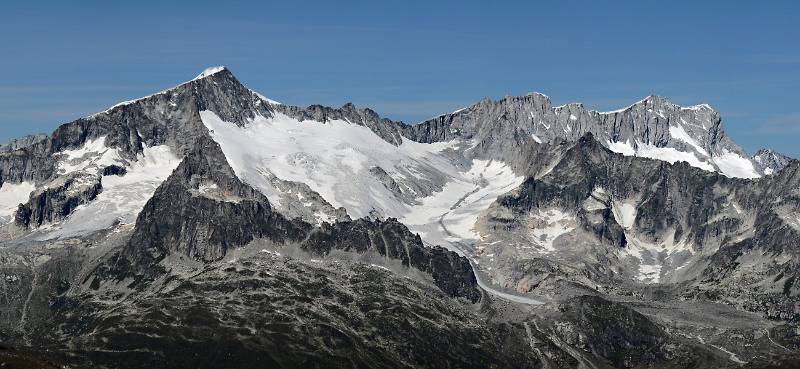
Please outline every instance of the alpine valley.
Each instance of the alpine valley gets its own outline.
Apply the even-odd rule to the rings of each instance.
[[[285,106],[243,86],[226,67],[215,67],[176,87],[62,125],[49,135],[23,137],[0,147],[0,359],[14,367],[185,368],[795,368],[800,366],[800,162],[766,149],[750,157],[725,134],[720,114],[708,105],[681,107],[654,95],[614,112],[594,112],[577,103],[553,107],[549,98],[539,93],[488,100],[412,125],[387,119],[364,107]]]

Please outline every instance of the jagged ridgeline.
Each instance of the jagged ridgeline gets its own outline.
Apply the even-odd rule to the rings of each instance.
[[[286,106],[246,88],[225,67],[215,67],[180,85],[59,126],[52,134],[28,136],[0,146],[0,285],[0,359],[32,366],[135,368],[262,367],[317,368],[716,368],[745,364],[757,367],[795,364],[800,351],[798,275],[800,265],[800,162],[766,149],[750,157],[724,133],[721,115],[708,105],[681,107],[654,95],[615,112],[589,111],[579,104],[556,106],[542,93],[481,102],[410,126],[348,103],[340,108]]]

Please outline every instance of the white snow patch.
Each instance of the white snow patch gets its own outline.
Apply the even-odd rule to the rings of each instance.
[[[715,166],[705,160],[700,159],[692,152],[684,152],[671,147],[658,147],[652,144],[637,141],[635,150],[629,141],[621,142],[606,141],[606,145],[610,150],[624,155],[650,158],[665,161],[673,164],[679,161],[686,162],[690,165],[711,172],[717,172]],[[719,172],[729,177],[746,178],[756,178],[760,177],[750,160],[737,154],[726,151],[721,155],[708,158],[719,168]],[[674,138],[682,141],[694,147],[700,155],[708,156],[708,152],[680,126],[670,126],[670,135]]]
[[[750,160],[735,153],[724,151],[722,155],[716,156],[711,160],[719,167],[721,173],[729,177],[746,178],[756,178],[760,177]]]
[[[607,193],[604,188],[598,186],[593,189],[591,194],[588,198],[584,200],[583,204],[583,208],[588,211],[594,211],[604,209],[608,206],[606,204],[609,197]]]
[[[710,164],[697,158],[693,153],[685,152],[669,147],[658,147],[654,145],[637,142],[638,148],[636,156],[656,159],[668,162],[672,164],[679,161],[687,162],[689,165],[712,172],[716,169]]]
[[[622,257],[626,255],[635,258],[638,262],[638,273],[634,278],[643,283],[660,283],[660,275],[664,265],[669,263],[670,258],[674,255],[687,252],[691,254],[694,254],[690,241],[685,238],[681,240],[675,241],[674,236],[674,230],[663,241],[658,244],[647,242],[640,239],[630,232],[626,232],[627,246],[620,250]]]
[[[0,188],[0,217],[7,217],[13,215],[17,209],[19,204],[26,203],[29,199],[31,194],[36,188],[35,184],[30,182],[25,181],[20,183],[14,183],[4,182]]]
[[[200,184],[198,188],[198,192],[202,194],[206,194],[215,190],[218,188],[217,184],[213,182],[204,182]]]
[[[641,282],[650,283],[658,283],[660,280],[660,275],[662,267],[661,265],[653,265],[639,264],[639,273],[636,278]]]
[[[684,142],[694,147],[697,151],[699,153],[704,156],[709,156],[707,151],[694,139],[688,134],[682,125],[678,125],[676,126],[670,126],[669,129],[670,135],[671,137]]]
[[[702,104],[691,106],[680,108],[683,110],[694,110],[696,111],[701,110],[713,110],[713,108],[708,104],[704,103]]]
[[[635,221],[637,213],[637,209],[634,203],[626,202],[622,202],[614,201],[612,207],[612,212],[615,219],[618,224],[627,229],[632,227]]]
[[[610,150],[627,156],[634,156],[636,152],[632,146],[629,140],[625,142],[615,142],[607,141],[607,145]]]
[[[250,90],[250,91],[262,100],[270,104],[275,105],[281,105],[283,104],[279,102],[269,98],[253,90]]]

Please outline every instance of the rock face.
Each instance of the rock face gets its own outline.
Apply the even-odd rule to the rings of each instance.
[[[19,150],[28,147],[45,140],[49,137],[45,134],[35,134],[33,135],[28,135],[17,139],[13,139],[6,144],[0,145],[0,152],[9,152]]]
[[[483,241],[487,244],[502,240],[506,242],[483,251],[497,259],[491,267],[495,277],[515,288],[526,288],[531,273],[517,273],[522,268],[529,268],[529,258],[520,257],[502,260],[497,255],[518,245],[543,245],[543,240],[535,238],[521,238],[533,218],[560,225],[571,238],[572,247],[545,253],[546,262],[559,261],[578,266],[588,281],[568,277],[566,272],[553,273],[581,283],[586,289],[605,288],[610,291],[632,280],[668,283],[693,281],[694,286],[683,291],[685,295],[711,294],[714,298],[777,318],[796,321],[800,318],[796,305],[798,292],[794,284],[800,262],[800,234],[796,218],[798,189],[797,165],[790,165],[778,174],[754,182],[731,178],[697,169],[684,163],[673,164],[618,155],[603,147],[588,134],[566,151],[550,172],[538,178],[528,178],[518,189],[499,199],[487,215],[485,226],[490,237]],[[538,280],[538,288],[546,288],[546,281]]]
[[[228,165],[217,144],[209,138],[203,136],[171,176],[161,185],[139,215],[130,242],[124,253],[135,264],[137,273],[143,272],[171,253],[182,254],[197,260],[207,262],[220,260],[230,249],[247,244],[256,238],[266,237],[275,242],[283,242],[289,239],[297,239],[309,229],[300,223],[294,224],[272,211],[268,201],[263,195],[238,181]]]
[[[355,221],[339,222],[329,226],[325,225],[319,230],[313,231],[301,245],[305,249],[315,254],[325,255],[334,250],[338,250],[362,253],[373,251],[387,258],[399,259],[405,267],[411,267],[430,274],[435,284],[450,296],[462,297],[476,303],[480,298],[476,280],[468,260],[440,247],[425,247],[419,236],[411,233],[407,228],[395,219],[382,220],[369,220],[361,218]]]
[[[624,109],[602,113],[585,109],[582,104],[568,104],[563,106],[553,107],[548,96],[537,93],[519,97],[507,97],[497,101],[485,99],[467,108],[410,126],[403,127],[403,136],[419,142],[439,142],[462,138],[475,140],[479,143],[478,148],[485,155],[524,166],[524,159],[518,156],[520,146],[528,142],[553,143],[559,140],[575,141],[587,133],[591,133],[601,144],[621,153],[676,161],[668,157],[680,152],[676,157],[708,170],[715,170],[737,177],[754,177],[759,175],[742,149],[730,140],[723,130],[720,115],[707,104],[683,108],[660,96],[650,96]],[[735,157],[745,169],[736,171],[728,161]]]
[[[756,152],[752,158],[753,161],[765,175],[773,174],[778,172],[788,165],[792,158],[769,149],[761,149]]]
[[[102,191],[102,184],[99,177],[85,176],[68,176],[52,183],[50,187],[44,188],[32,193],[29,202],[20,205],[15,216],[15,223],[22,227],[37,227],[44,224],[64,219],[77,207],[93,200]]]

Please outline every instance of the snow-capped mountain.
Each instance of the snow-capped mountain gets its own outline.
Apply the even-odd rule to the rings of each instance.
[[[625,108],[608,112],[598,112],[585,109],[582,104],[570,104],[553,107],[548,96],[537,93],[519,97],[507,97],[498,101],[484,100],[470,107],[426,121],[412,127],[408,136],[420,142],[447,141],[456,138],[471,139],[488,144],[485,150],[491,154],[506,158],[509,154],[503,152],[509,143],[530,140],[540,143],[549,143],[559,140],[575,141],[586,133],[591,133],[599,142],[613,151],[627,155],[652,158],[671,162],[684,161],[701,169],[720,172],[730,177],[755,178],[762,175],[740,147],[733,142],[724,132],[720,114],[706,104],[687,107],[680,107],[659,96],[650,96]]]
[[[152,366],[154,360],[165,360],[166,366],[385,367],[711,367],[798,353],[797,334],[800,257],[800,172],[798,162],[765,150],[750,158],[724,132],[720,115],[706,104],[682,108],[654,95],[615,112],[587,111],[580,103],[555,107],[542,93],[482,102],[411,126],[380,117],[376,112],[347,104],[339,108],[283,105],[243,86],[226,67],[212,67],[183,84],[62,125],[49,136],[31,136],[0,147],[0,253],[6,309],[0,333],[16,345],[51,348],[74,361],[112,367]],[[216,345],[238,355],[216,356],[199,348]],[[724,316],[708,324],[708,314]]]

